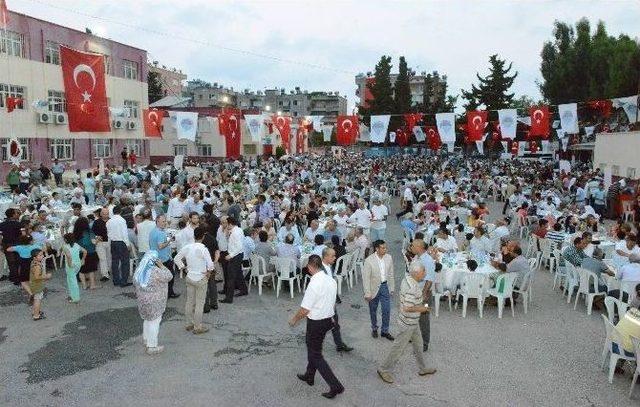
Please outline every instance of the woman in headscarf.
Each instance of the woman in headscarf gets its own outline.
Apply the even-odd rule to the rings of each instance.
[[[144,256],[140,262],[136,270],[133,278],[138,302],[138,306],[140,315],[143,320],[143,339],[147,354],[152,355],[161,353],[164,349],[164,346],[158,346],[158,336],[161,319],[166,307],[168,286],[168,282],[172,279],[172,273],[163,265],[159,259],[157,251],[153,250],[149,250]]]

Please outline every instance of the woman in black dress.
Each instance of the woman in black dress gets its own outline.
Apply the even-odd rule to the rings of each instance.
[[[97,288],[96,286],[95,273],[98,267],[98,258],[95,245],[96,241],[96,236],[90,228],[88,219],[82,215],[76,221],[74,225],[73,234],[77,243],[88,252],[87,253],[84,259],[84,263],[81,267],[79,276],[83,290],[89,289],[93,290]],[[87,280],[88,279],[89,284],[87,287]]]

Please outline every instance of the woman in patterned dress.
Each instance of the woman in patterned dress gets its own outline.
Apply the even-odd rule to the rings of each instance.
[[[166,307],[168,287],[168,283],[172,278],[172,274],[159,260],[157,251],[149,250],[142,259],[133,277],[138,302],[138,306],[140,315],[143,320],[143,339],[147,354],[152,355],[161,353],[164,350],[164,346],[158,346],[158,336],[161,319]]]

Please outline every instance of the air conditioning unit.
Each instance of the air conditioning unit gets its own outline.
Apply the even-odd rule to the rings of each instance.
[[[134,130],[138,128],[138,122],[136,121],[128,121],[127,124],[127,129],[130,130]]]
[[[56,113],[55,116],[55,123],[59,125],[67,124],[68,122],[68,118],[66,114],[62,113]]]
[[[122,120],[116,119],[112,121],[112,127],[115,129],[122,129],[124,126],[124,124]]]
[[[39,123],[41,123],[48,124],[53,122],[54,118],[53,119],[53,114],[49,112],[44,112],[42,113],[38,113],[38,117]]]

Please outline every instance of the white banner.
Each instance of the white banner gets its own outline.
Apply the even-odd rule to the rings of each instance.
[[[102,157],[99,161],[99,173],[101,176],[105,176],[106,174],[106,172],[104,160]]]
[[[448,142],[446,143],[447,147],[448,153],[452,153],[454,152],[455,142]]]
[[[508,142],[506,141],[502,141],[501,143],[504,151],[505,153],[509,153],[508,146]]]
[[[185,112],[180,111],[176,112],[175,111],[176,123],[177,139],[184,139],[189,140],[195,142],[197,132],[198,124],[198,112]]]
[[[255,115],[249,115],[245,114],[245,123],[249,130],[253,142],[257,142],[261,140],[263,133],[263,119],[261,114]]]
[[[422,127],[418,126],[414,126],[412,130],[417,142],[424,142],[426,139],[426,135],[423,130]]]
[[[560,140],[563,152],[564,151],[566,151],[568,144],[569,138],[567,137],[562,137],[564,138],[560,138]]]
[[[595,129],[595,126],[592,126],[588,127],[584,127],[585,132],[586,136],[589,136],[593,134]]]
[[[612,99],[612,103],[614,107],[619,108],[623,108],[627,116],[630,123],[634,123],[640,121],[638,113],[638,97],[636,96]]]
[[[391,143],[395,142],[396,138],[396,132],[390,132],[389,135],[389,140]]]
[[[382,143],[385,141],[389,123],[390,119],[390,115],[375,115],[371,116],[370,123],[370,137],[372,142],[378,143]]]
[[[169,111],[168,114],[169,114],[170,124],[174,129],[177,128],[177,112],[175,111]]]
[[[370,132],[368,127],[362,123],[360,123],[359,128],[359,140],[365,142],[371,141],[370,140]]]
[[[307,120],[311,121],[314,130],[318,132],[322,130],[322,120],[325,116],[316,115],[312,115],[314,116],[307,116]]]
[[[577,113],[577,103],[571,103],[569,104],[564,104],[558,105],[558,109],[561,123],[561,127],[566,133],[575,134],[579,132],[578,126]]]
[[[14,136],[9,139],[7,146],[8,158],[11,163],[16,166],[20,165],[22,154],[22,146],[17,138]]]
[[[526,151],[528,144],[527,142],[522,142],[518,143],[518,154],[517,154],[519,157],[524,155],[526,152]]]
[[[333,130],[334,125],[328,124],[330,125],[324,125],[322,126],[323,138],[324,142],[330,142]]]
[[[500,127],[500,131],[503,138],[513,139],[516,137],[517,119],[517,109],[502,109],[498,111]]]
[[[475,141],[478,152],[482,155],[484,154],[483,147],[484,141]]]
[[[174,158],[173,167],[179,170],[183,168],[184,156],[182,155],[176,155]]]
[[[442,142],[445,143],[455,142],[456,137],[455,130],[455,113],[436,113],[436,122],[439,134]]]
[[[542,153],[547,154],[551,153],[550,148],[550,142],[547,140],[543,140],[541,141],[542,149]]]

